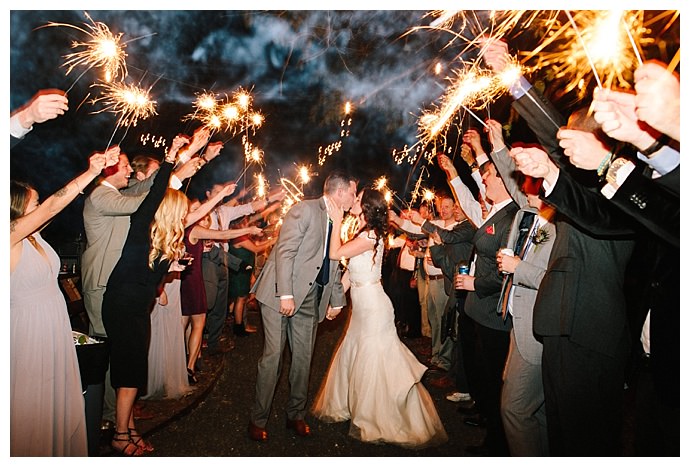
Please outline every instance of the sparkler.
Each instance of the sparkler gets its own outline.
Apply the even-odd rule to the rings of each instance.
[[[243,142],[245,157],[245,168],[236,179],[235,184],[239,181],[246,172],[250,166],[254,164],[261,165],[263,161],[264,152],[260,149],[250,143],[245,135],[243,138]]]
[[[403,209],[395,200],[394,198],[398,199],[404,206],[405,202],[397,196],[397,194],[387,186],[388,180],[384,175],[375,180],[372,186],[375,190],[382,192],[387,204],[395,206],[397,209],[402,211]]]
[[[281,178],[280,182],[286,192],[286,197],[284,198],[287,202],[288,208],[294,204],[300,202],[304,195],[304,194],[293,182],[286,178]]]
[[[598,86],[611,86],[614,82],[621,88],[632,88],[632,72],[635,61],[639,62],[641,58],[637,49],[637,44],[643,45],[653,42],[654,38],[644,37],[647,30],[643,23],[644,11],[624,11],[620,10],[604,11],[582,10],[573,15],[565,11],[569,21],[556,30],[551,36],[531,52],[525,54],[520,63],[525,63],[533,58],[537,59],[535,67],[549,67],[553,69],[555,78],[563,78],[566,84],[561,93],[567,93],[578,87],[580,99],[588,90],[589,81],[594,77]]]
[[[48,22],[44,27],[54,27],[61,26],[73,28],[85,34],[88,38],[85,42],[73,41],[71,49],[83,48],[83,50],[65,55],[65,61],[62,66],[67,68],[66,75],[70,74],[75,67],[83,65],[87,67],[67,90],[68,93],[84,74],[89,70],[95,67],[101,67],[104,71],[104,82],[110,82],[120,76],[124,79],[127,75],[127,69],[125,59],[127,55],[124,51],[126,44],[120,42],[123,33],[114,35],[106,24],[94,21],[89,14],[85,12],[86,17],[91,23],[84,23],[84,28],[72,24]]]
[[[359,221],[358,217],[348,213],[343,219],[341,224],[340,237],[342,242],[345,243],[350,240],[356,235],[359,230]]]
[[[255,175],[257,192],[257,196],[260,198],[264,198],[265,197],[268,190],[268,185],[263,174],[261,173],[260,173]]]
[[[150,90],[145,90],[134,85],[128,85],[124,83],[97,83],[91,86],[99,86],[105,89],[101,96],[92,100],[93,104],[103,101],[106,105],[100,110],[92,112],[93,114],[109,111],[120,115],[117,121],[115,130],[109,141],[108,148],[116,132],[118,127],[126,126],[128,130],[129,126],[136,126],[139,120],[143,120],[157,114],[155,107],[156,102],[152,101],[149,94]]]

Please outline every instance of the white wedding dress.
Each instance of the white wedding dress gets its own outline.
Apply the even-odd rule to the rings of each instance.
[[[394,311],[391,301],[385,292],[380,281],[383,250],[380,242],[375,255],[372,249],[350,259],[348,268],[351,282],[351,317],[345,336],[336,351],[323,384],[316,398],[312,411],[318,419],[328,422],[351,421],[349,435],[364,442],[393,444],[408,448],[418,449],[441,444],[448,438],[429,393],[420,381],[427,368],[419,362],[411,351],[399,340],[394,323]],[[367,235],[366,231],[359,236]]]

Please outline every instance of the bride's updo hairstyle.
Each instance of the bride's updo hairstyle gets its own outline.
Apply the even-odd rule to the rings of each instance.
[[[366,221],[365,229],[373,230],[376,236],[376,246],[379,242],[387,233],[388,227],[388,205],[382,193],[377,190],[369,188],[365,188],[362,195],[361,202],[362,215]],[[382,244],[386,245],[385,240]]]

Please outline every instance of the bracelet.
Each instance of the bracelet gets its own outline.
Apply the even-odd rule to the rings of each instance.
[[[607,155],[601,162],[598,168],[597,169],[597,174],[599,177],[603,177],[609,166],[614,155],[614,153],[612,149]]]
[[[73,180],[73,182],[77,187],[78,192],[83,195],[84,193],[82,189],[80,189],[79,184],[75,181],[77,180]]]
[[[668,135],[663,134],[658,138],[657,138],[648,148],[638,151],[645,156],[649,156],[656,152],[668,143],[669,139]]]

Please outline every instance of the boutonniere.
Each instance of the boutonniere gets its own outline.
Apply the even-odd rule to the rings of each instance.
[[[495,233],[495,229],[494,224],[490,224],[492,225],[486,227],[485,232],[490,235],[494,235]]]
[[[548,242],[549,238],[550,240],[550,235],[547,229],[544,226],[540,226],[534,233],[532,238],[532,242],[536,245],[537,245]]]

